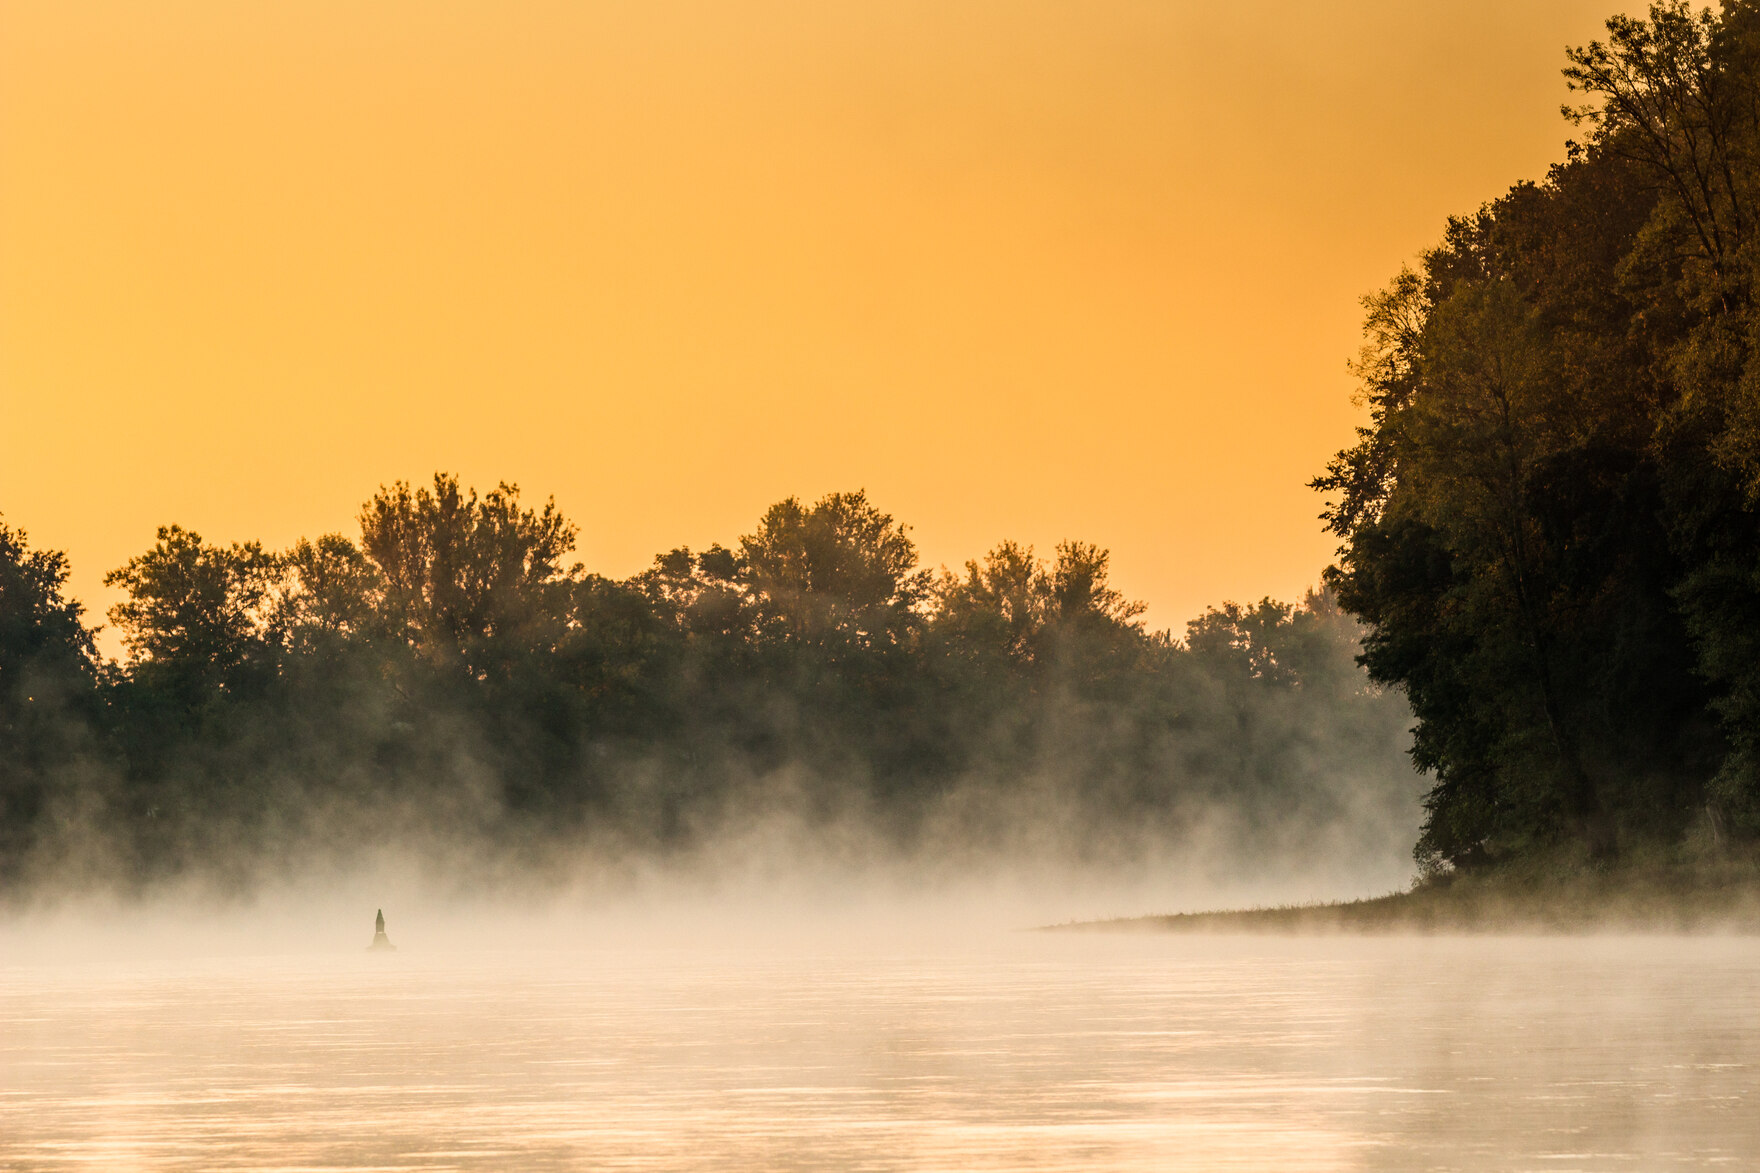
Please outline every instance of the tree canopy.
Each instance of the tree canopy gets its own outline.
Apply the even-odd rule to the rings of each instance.
[[[1633,841],[1760,835],[1760,671],[1754,621],[1760,617],[1760,408],[1754,229],[1760,183],[1760,5],[1730,0],[1715,14],[1669,0],[1640,18],[1610,18],[1607,39],[1568,51],[1565,80],[1580,100],[1564,113],[1588,133],[1540,183],[1521,183],[1474,214],[1449,220],[1441,242],[1366,301],[1366,344],[1355,366],[1370,421],[1314,484],[1329,496],[1324,521],[1344,544],[1328,582],[1342,605],[1369,625],[1363,660],[1374,679],[1404,690],[1417,718],[1413,759],[1434,778],[1417,857],[1427,870],[1474,866],[1571,841],[1606,859]]]
[[[1368,844],[1416,813],[1412,776],[1401,758],[1405,708],[1352,664],[1361,629],[1326,597],[1209,611],[1183,641],[1145,628],[1138,605],[1111,584],[1108,552],[1086,542],[1060,542],[1047,560],[1009,541],[955,573],[922,567],[908,529],[857,491],[776,503],[734,544],[663,552],[648,570],[619,582],[569,562],[577,530],[550,502],[531,508],[510,483],[481,495],[444,473],[418,489],[397,481],[362,506],[358,540],[332,533],[275,552],[252,542],[218,545],[175,525],[108,578],[126,594],[110,613],[128,652],[121,664],[99,665],[78,606],[60,596],[66,561],[0,528],[0,683],[8,734],[32,738],[40,765],[6,774],[6,875],[46,875],[95,843],[130,884],[192,874],[246,881],[262,869],[391,840],[445,856],[533,866],[580,851],[667,853],[711,841],[724,830],[777,816],[836,837],[859,832],[874,850],[952,854],[1025,848],[1054,857],[1134,858],[1173,846],[1271,845],[1276,859],[1306,858],[1325,833]],[[57,672],[56,741],[20,724],[13,680],[44,678]]]

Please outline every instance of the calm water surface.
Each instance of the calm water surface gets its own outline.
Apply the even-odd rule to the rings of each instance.
[[[1139,935],[1001,933],[951,944],[645,947],[486,953],[422,951],[45,966],[0,956],[0,1167],[8,1169],[738,1170],[1053,1169],[1260,1170],[1604,1170],[1760,1166],[1760,941],[1737,939],[1420,940],[1226,939]]]

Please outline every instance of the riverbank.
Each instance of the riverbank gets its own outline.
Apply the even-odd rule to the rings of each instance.
[[[1191,912],[1045,926],[1050,931],[1164,931],[1198,933],[1365,934],[1392,933],[1760,933],[1760,861],[1750,857],[1682,862],[1631,861],[1606,868],[1555,860],[1516,864],[1480,873],[1456,874],[1420,882],[1408,891],[1352,901]]]

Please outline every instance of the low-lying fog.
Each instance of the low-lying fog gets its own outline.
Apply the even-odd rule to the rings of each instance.
[[[768,840],[761,850],[724,851],[694,859],[584,867],[576,879],[523,885],[516,874],[476,878],[447,874],[444,859],[383,859],[356,872],[268,882],[232,895],[198,884],[129,897],[105,893],[57,897],[0,917],[0,962],[334,953],[363,949],[372,937],[375,911],[383,909],[390,938],[401,950],[420,953],[597,948],[613,945],[761,944],[791,949],[831,941],[884,939],[902,945],[1011,933],[1066,922],[1385,894],[1408,884],[1412,866],[1392,850],[1380,859],[1343,860],[1326,870],[1243,869],[1197,853],[1110,871],[1022,859],[958,871],[907,860],[853,864],[811,860],[811,849],[798,842]]]
[[[1023,875],[914,893],[905,880],[637,891],[536,903],[428,899],[407,879],[265,895],[247,908],[174,904],[69,908],[12,921],[0,941],[0,1168],[181,1168],[774,1170],[778,1169],[1283,1170],[1676,1169],[1760,1162],[1759,1025],[1760,943],[1750,938],[1205,937],[1149,932],[1022,933],[1019,926],[1065,916],[1171,908],[1187,902],[1163,884],[1111,887]],[[397,952],[367,952],[377,905]]]

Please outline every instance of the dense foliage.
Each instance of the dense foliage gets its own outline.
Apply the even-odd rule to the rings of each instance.
[[[0,712],[5,738],[0,866],[15,887],[72,869],[133,884],[195,872],[245,883],[272,867],[298,868],[392,842],[471,865],[539,867],[591,851],[662,855],[785,817],[798,832],[941,859],[988,849],[1059,860],[1129,858],[1197,841],[1285,862],[1385,843],[1415,820],[1417,787],[1403,758],[1408,710],[1356,667],[1360,628],[1326,597],[1212,610],[1191,624],[1185,642],[1145,630],[1140,608],[1108,585],[1108,553],[1082,542],[1061,543],[1050,560],[1009,542],[955,573],[923,570],[907,530],[857,492],[775,504],[735,546],[669,550],[641,575],[615,582],[570,563],[576,531],[550,504],[532,510],[508,484],[481,496],[442,474],[428,488],[396,483],[363,506],[359,541],[332,534],[276,553],[256,544],[218,546],[174,525],[107,579],[127,595],[109,614],[129,653],[123,663],[99,663],[78,605],[63,599],[64,562],[0,528]]]
[[[1566,80],[1585,102],[1564,112],[1589,133],[1541,183],[1522,183],[1474,215],[1451,220],[1441,243],[1366,302],[1368,339],[1357,366],[1372,420],[1315,484],[1330,495],[1326,521],[1345,543],[1328,581],[1343,606],[1371,626],[1364,661],[1375,679],[1404,688],[1417,718],[1414,760],[1435,777],[1417,858],[1430,871],[1473,866],[1568,842],[1608,859],[1636,840],[1727,842],[1760,834],[1760,314],[1760,3],[1726,0],[1719,14],[1661,2],[1643,19],[1613,17],[1608,39],[1570,52]]]

